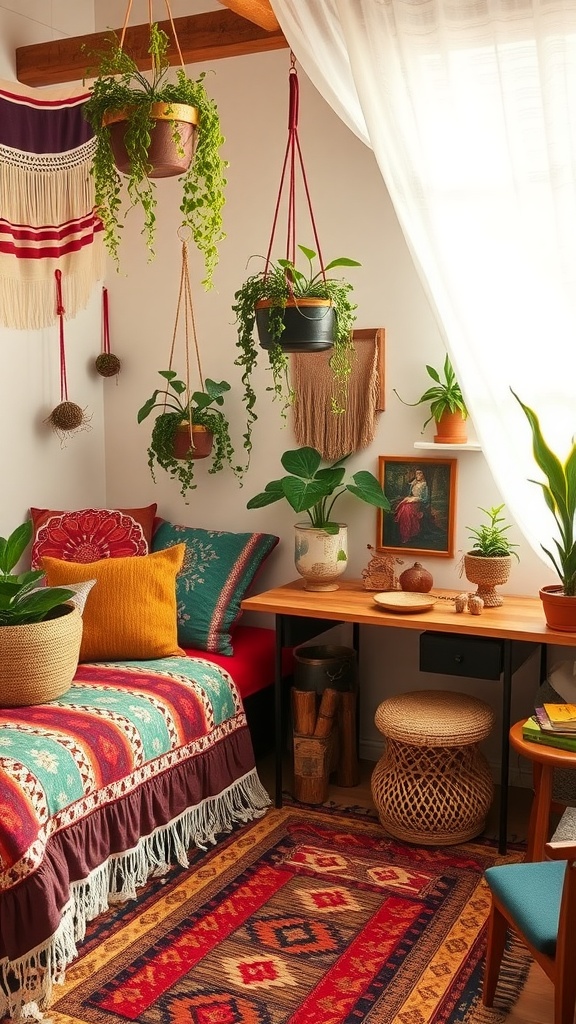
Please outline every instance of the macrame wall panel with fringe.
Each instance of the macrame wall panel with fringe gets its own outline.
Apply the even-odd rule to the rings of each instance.
[[[293,412],[294,433],[298,444],[312,446],[320,452],[325,460],[333,460],[368,446],[374,439],[379,413],[385,410],[385,328],[353,330],[354,354],[345,410],[341,413],[332,413],[331,400],[334,384],[329,364],[331,352],[296,353],[291,356],[291,374],[295,397]]]
[[[92,130],[83,114],[83,105],[90,95],[85,87],[34,90],[17,83],[0,81],[0,325],[15,329],[40,329],[53,325],[57,320],[54,302],[54,275],[56,268],[62,272],[63,298],[68,317],[72,318],[87,305],[95,283],[104,277],[105,265],[102,225],[95,212],[93,179],[90,171],[95,145]]]

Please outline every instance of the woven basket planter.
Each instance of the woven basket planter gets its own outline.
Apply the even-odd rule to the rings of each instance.
[[[70,606],[69,610],[55,618],[34,624],[0,627],[0,706],[11,707],[45,703],[55,699],[68,690],[74,676],[78,663],[82,633],[82,619],[78,610]]]
[[[499,607],[503,605],[504,601],[502,596],[496,592],[495,587],[506,583],[509,579],[512,563],[511,556],[492,557],[478,556],[468,553],[464,555],[464,567],[466,579],[470,582],[477,585],[476,595],[482,598],[485,607]]]

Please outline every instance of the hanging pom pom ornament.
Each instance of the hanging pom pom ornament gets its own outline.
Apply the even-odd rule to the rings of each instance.
[[[63,442],[65,437],[79,429],[89,429],[89,423],[90,417],[86,416],[85,410],[75,403],[69,401],[68,396],[65,353],[64,330],[64,309],[62,297],[61,272],[58,268],[55,272],[57,305],[56,309],[59,320],[60,360],[60,382],[61,402],[52,411],[47,420]]]
[[[110,351],[109,313],[108,296],[107,288],[103,287],[102,292],[102,322],[103,326],[102,347],[102,351],[95,360],[95,367],[99,375],[106,378],[115,376],[119,373],[121,366],[120,359]]]

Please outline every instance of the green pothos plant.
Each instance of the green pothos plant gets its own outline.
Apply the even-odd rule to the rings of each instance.
[[[98,55],[98,72],[83,110],[95,134],[96,146],[91,172],[94,179],[96,208],[103,223],[105,245],[118,265],[123,195],[123,179],[116,166],[111,143],[110,125],[104,123],[107,114],[122,111],[127,123],[124,141],[130,164],[126,187],[130,207],[140,206],[144,215],[143,234],[152,259],[153,255],[157,213],[156,183],[149,177],[150,166],[148,156],[154,121],[150,111],[153,103],[182,104],[197,108],[199,117],[195,154],[188,168],[180,178],[182,227],[190,229],[196,246],[203,256],[206,276],[203,283],[206,288],[212,287],[212,276],[218,261],[218,243],[225,237],[222,227],[222,210],[225,200],[225,169],[228,163],[221,157],[220,150],[224,142],[217,105],[207,94],[204,83],[206,73],[202,72],[196,80],[189,78],[182,67],[176,71],[176,81],[167,81],[169,38],[154,22],[150,29],[149,52],[152,64],[150,80],[140,71],[134,59],[123,49],[116,34],[111,35],[107,49]],[[182,154],[182,143],[177,119],[171,122],[174,142],[178,152]]]
[[[224,380],[217,382],[206,377],[203,390],[189,393],[186,383],[178,378],[175,370],[162,370],[158,373],[167,383],[166,388],[156,389],[139,410],[137,416],[138,424],[144,421],[154,409],[160,410],[155,419],[148,449],[148,465],[154,482],[156,464],[179,482],[181,495],[186,498],[187,492],[198,485],[194,482],[195,462],[192,458],[178,459],[174,452],[174,443],[177,430],[182,424],[190,423],[204,427],[214,436],[209,473],[214,475],[227,465],[240,479],[246,468],[234,464],[235,451],[230,434],[229,422],[220,408],[224,402],[224,394],[230,390],[230,384]]]
[[[334,380],[332,399],[332,411],[336,414],[344,411],[353,353],[352,333],[357,305],[351,301],[352,284],[343,279],[325,277],[326,273],[338,268],[361,266],[358,262],[345,256],[334,259],[323,268],[315,270],[316,252],[302,245],[297,246],[307,261],[307,272],[300,271],[292,260],[282,258],[267,263],[263,269],[249,276],[235,294],[235,302],[231,308],[236,316],[238,354],[234,364],[241,367],[244,390],[244,403],[248,417],[247,431],[245,435],[246,446],[250,451],[252,426],[257,418],[255,410],[256,396],[252,381],[260,350],[254,338],[257,301],[266,300],[272,303],[268,324],[273,343],[267,353],[272,375],[272,384],[268,389],[282,404],[283,414],[296,398],[288,376],[289,362],[280,342],[284,326],[283,314],[288,301],[293,298],[310,298],[329,299],[335,313],[335,335],[330,364]]]

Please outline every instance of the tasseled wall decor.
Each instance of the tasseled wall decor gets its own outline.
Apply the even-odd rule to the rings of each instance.
[[[292,354],[292,381],[296,397],[293,412],[294,433],[298,444],[316,448],[326,460],[331,461],[368,446],[374,439],[378,413],[385,409],[384,370],[384,328],[357,330],[353,332],[354,354],[348,388],[345,411],[335,415],[331,410],[331,397],[333,389],[333,375],[329,367],[330,351],[311,354],[302,353]]]
[[[95,367],[98,374],[105,378],[115,376],[117,376],[121,368],[121,363],[119,358],[110,351],[109,305],[108,292],[107,287],[102,287],[102,350],[95,360]]]
[[[61,401],[52,411],[47,420],[63,442],[66,436],[80,429],[88,429],[90,417],[86,416],[85,411],[78,404],[68,401],[68,395],[64,330],[64,318],[65,310],[63,305],[62,278],[61,271],[57,269],[54,273],[56,284],[56,313],[59,323],[60,392]]]
[[[17,83],[0,81],[0,324],[12,329],[39,329],[53,325],[56,320],[53,295],[54,272],[57,267],[64,274],[64,298],[68,316],[73,317],[86,306],[95,283],[104,277],[104,254],[102,224],[94,211],[94,187],[90,169],[95,146],[92,130],[83,114],[83,105],[90,94],[84,87],[34,90]]]

